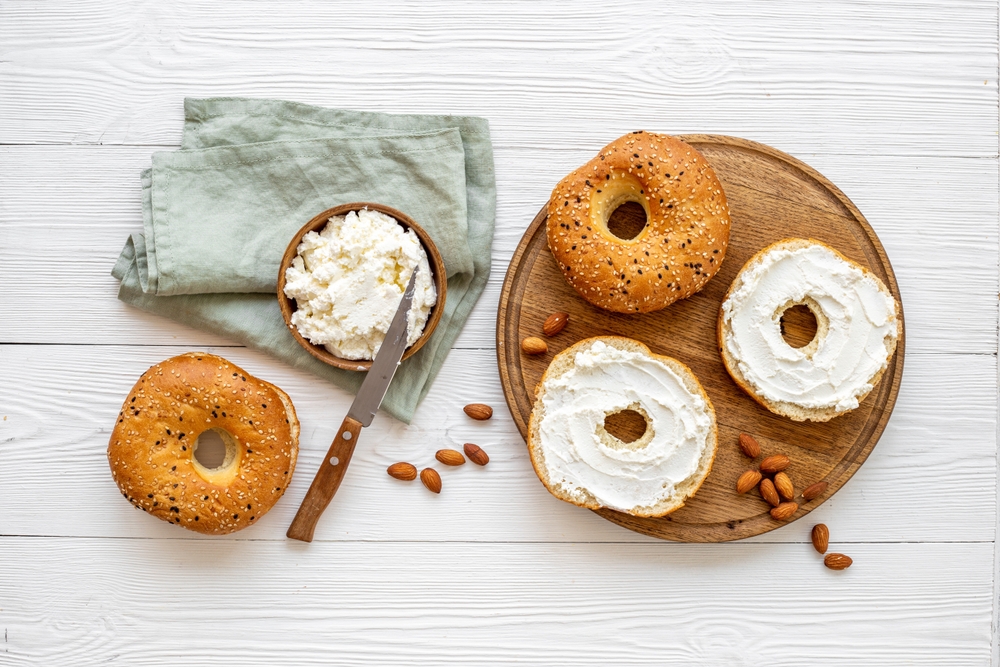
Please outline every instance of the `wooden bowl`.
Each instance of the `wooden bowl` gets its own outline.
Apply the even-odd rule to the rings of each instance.
[[[302,347],[314,357],[330,365],[347,370],[366,371],[371,368],[372,360],[350,360],[339,357],[329,352],[325,347],[313,344],[301,335],[290,319],[297,308],[296,302],[284,294],[286,271],[297,254],[297,249],[303,236],[310,231],[319,231],[325,226],[330,218],[367,208],[390,216],[403,226],[412,229],[416,234],[426,251],[437,294],[437,298],[420,338],[404,352],[402,360],[406,360],[420,349],[431,336],[443,314],[447,288],[445,266],[440,254],[427,232],[408,216],[400,211],[381,204],[365,202],[355,202],[334,207],[320,213],[299,229],[289,242],[280,264],[277,286],[277,298],[287,328]]]

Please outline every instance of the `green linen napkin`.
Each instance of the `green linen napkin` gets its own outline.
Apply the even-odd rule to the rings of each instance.
[[[377,201],[405,212],[427,230],[442,254],[449,278],[445,314],[427,345],[401,365],[381,407],[408,424],[488,281],[495,212],[495,177],[488,122],[474,117],[387,114],[330,109],[276,100],[224,99],[185,99],[185,123],[181,151],[154,153],[152,168],[142,173],[143,232],[129,238],[112,273],[121,283],[118,297],[125,303],[241,342],[356,392],[365,374],[333,368],[313,358],[296,343],[284,325],[275,294],[279,261],[292,234],[319,211],[350,201]]]

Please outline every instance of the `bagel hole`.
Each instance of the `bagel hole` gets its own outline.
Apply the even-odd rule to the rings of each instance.
[[[647,222],[646,212],[643,206],[637,202],[631,201],[626,201],[615,209],[608,218],[607,225],[608,230],[615,236],[624,240],[629,240],[638,236],[646,226]]]
[[[642,438],[648,428],[647,419],[640,413],[631,409],[628,409],[606,415],[604,422],[604,428],[606,432],[626,444],[634,442]]]
[[[810,344],[817,334],[818,324],[815,314],[807,305],[799,304],[787,308],[780,317],[780,324],[781,334],[786,343],[796,349],[805,347]]]
[[[216,429],[209,429],[199,435],[194,444],[193,455],[195,459],[200,465],[209,470],[216,470],[224,467],[230,457],[230,444],[225,436],[229,436],[229,441],[233,437]]]

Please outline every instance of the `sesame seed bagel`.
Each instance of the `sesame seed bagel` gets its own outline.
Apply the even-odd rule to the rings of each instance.
[[[258,379],[223,358],[205,353],[187,353],[166,360],[149,368],[128,393],[107,447],[112,476],[124,496],[136,507],[160,519],[200,533],[223,534],[246,528],[266,513],[283,494],[293,474],[298,450],[299,424],[290,398],[276,386]],[[219,434],[226,446],[225,459],[218,468],[207,469],[194,456],[200,434],[210,430]]]
[[[548,204],[547,243],[567,281],[590,303],[616,313],[654,312],[696,293],[716,274],[724,258],[730,234],[730,219],[727,201],[721,183],[704,157],[693,147],[672,136],[640,132],[626,135],[605,146],[595,158],[558,182]],[[648,223],[633,239],[619,238],[607,228],[610,214],[627,201],[642,205]]]

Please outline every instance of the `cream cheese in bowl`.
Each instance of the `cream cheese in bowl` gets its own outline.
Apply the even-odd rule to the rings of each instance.
[[[331,217],[323,229],[306,233],[297,247],[297,254],[285,271],[284,294],[296,302],[296,309],[291,316],[291,323],[304,338],[315,345],[320,345],[337,357],[352,360],[371,360],[377,354],[414,267],[418,269],[412,306],[408,314],[407,345],[412,345],[420,338],[437,299],[437,292],[426,252],[416,233],[398,223],[393,217],[375,210],[363,209]]]

